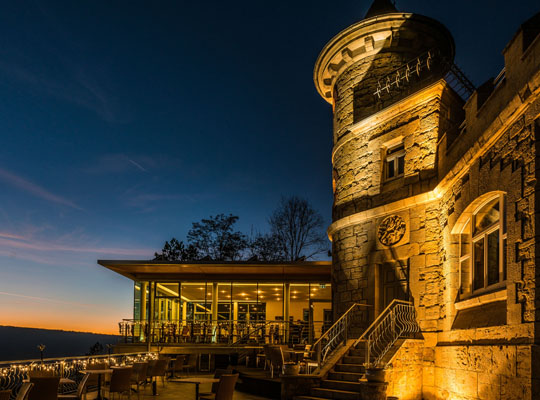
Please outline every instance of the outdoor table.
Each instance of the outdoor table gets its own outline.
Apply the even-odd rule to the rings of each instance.
[[[215,378],[199,377],[192,377],[190,378],[172,379],[168,380],[172,382],[188,383],[192,383],[196,385],[195,390],[195,399],[198,400],[199,398],[199,386],[200,384],[209,383],[214,383],[219,382],[219,379]]]
[[[59,383],[61,395],[62,394],[64,393],[64,385],[69,384],[76,384],[76,381],[72,380],[73,379],[61,377]],[[30,380],[28,379],[24,379],[23,382],[30,382]],[[1,400],[1,396],[0,399]]]
[[[293,361],[297,362],[301,360],[298,359],[304,356],[303,355],[307,352],[304,350],[285,350],[284,353],[289,353]]]
[[[101,396],[102,376],[102,375],[110,373],[114,372],[113,371],[113,369],[98,369],[94,370],[90,369],[91,370],[86,369],[88,370],[82,370],[78,371],[81,373],[96,374],[98,375],[98,394],[96,398],[96,400],[106,400],[106,398]]]

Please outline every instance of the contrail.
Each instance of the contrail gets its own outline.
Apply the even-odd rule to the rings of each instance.
[[[22,298],[34,300],[45,301],[55,303],[71,305],[76,305],[84,307],[94,307],[93,305],[89,304],[65,301],[47,298],[41,297],[31,296],[12,293],[0,291],[0,295],[4,295],[9,296]]]

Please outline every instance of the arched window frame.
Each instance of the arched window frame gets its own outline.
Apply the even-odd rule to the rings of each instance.
[[[460,300],[468,297],[478,295],[505,287],[507,278],[506,265],[506,249],[507,241],[506,218],[506,205],[505,192],[494,192],[480,197],[472,203],[459,219],[453,232],[459,235],[458,257],[459,261],[459,290]],[[496,199],[498,199],[499,219],[495,222],[476,233],[473,231],[476,219],[479,213]],[[498,247],[498,278],[496,282],[489,282],[489,264],[490,244],[493,248],[495,242]],[[472,263],[476,260],[481,261],[483,274],[481,279],[475,280],[479,268]],[[489,240],[498,231],[498,241]]]

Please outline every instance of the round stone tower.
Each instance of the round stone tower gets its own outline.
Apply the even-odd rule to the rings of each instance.
[[[435,187],[437,179],[437,144],[441,135],[458,117],[462,105],[461,101],[449,87],[444,78],[453,63],[454,53],[454,41],[448,30],[440,23],[430,18],[415,14],[399,12],[389,0],[375,0],[364,19],[342,31],[324,47],[315,65],[314,80],[319,94],[333,106],[334,118],[332,163],[334,195],[333,222],[328,232],[333,242],[333,275],[334,309],[338,316],[354,302],[365,302],[373,305],[376,315],[394,298],[410,298],[409,259],[417,250],[412,245],[410,233],[411,215],[416,212],[412,207],[413,197],[428,193]],[[396,283],[394,287],[386,288],[384,278],[388,271]]]

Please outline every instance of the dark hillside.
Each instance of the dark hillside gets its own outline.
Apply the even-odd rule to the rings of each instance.
[[[104,347],[103,353],[107,352],[106,344],[113,344],[117,343],[119,337],[115,335],[109,335],[45,329],[25,328],[6,326],[0,326],[0,361],[32,359],[39,359],[40,353],[37,347],[40,343],[46,345],[44,353],[44,358],[53,358],[57,357],[85,355],[89,352],[91,347],[98,342]]]

